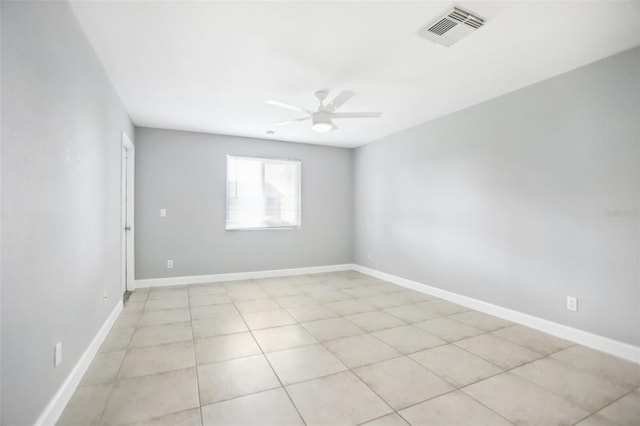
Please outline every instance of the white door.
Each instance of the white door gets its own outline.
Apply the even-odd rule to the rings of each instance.
[[[134,180],[135,152],[133,143],[129,137],[123,131],[122,138],[122,215],[121,219],[122,239],[122,245],[121,249],[122,255],[122,294],[135,289],[134,272]]]

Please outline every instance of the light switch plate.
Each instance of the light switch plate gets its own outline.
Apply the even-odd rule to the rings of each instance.
[[[59,342],[55,344],[54,353],[54,367],[58,367],[62,362],[62,344],[63,343]]]

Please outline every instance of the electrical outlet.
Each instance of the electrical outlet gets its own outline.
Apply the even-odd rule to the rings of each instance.
[[[54,367],[58,367],[62,362],[62,342],[57,342],[54,348]]]
[[[571,311],[577,311],[578,309],[578,299],[575,297],[568,296],[567,299],[567,309]]]
[[[167,216],[167,212],[166,209],[162,208],[164,209],[160,209],[160,215],[161,217],[165,217]]]
[[[167,263],[167,268],[173,268],[174,265],[173,260],[168,260]]]

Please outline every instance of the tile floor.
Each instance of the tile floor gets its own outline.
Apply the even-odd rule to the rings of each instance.
[[[572,425],[587,426],[640,425],[640,366],[607,355],[522,326],[351,271],[334,273],[140,290],[134,292],[58,422],[59,425],[351,425]]]

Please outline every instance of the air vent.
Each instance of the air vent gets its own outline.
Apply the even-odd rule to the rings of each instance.
[[[443,16],[438,17],[423,29],[418,32],[420,36],[440,44],[448,47],[465,37],[484,25],[485,20],[470,13],[454,7],[453,9]]]

